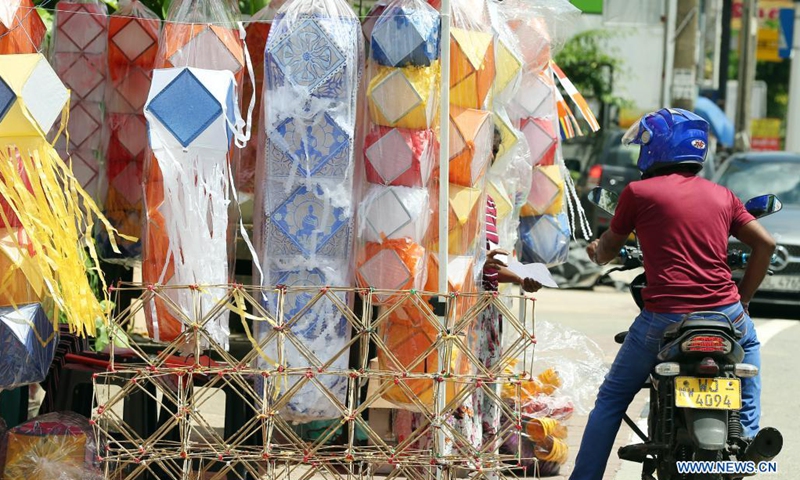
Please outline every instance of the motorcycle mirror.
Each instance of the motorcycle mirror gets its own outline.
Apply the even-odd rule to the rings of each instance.
[[[595,187],[588,193],[588,200],[600,209],[613,216],[617,206],[619,198],[618,194],[600,187]]]
[[[776,213],[782,209],[782,204],[775,194],[767,194],[752,198],[745,203],[745,207],[748,212],[756,218],[760,218],[766,216]]]

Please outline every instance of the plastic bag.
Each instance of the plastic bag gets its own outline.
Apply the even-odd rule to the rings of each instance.
[[[28,480],[32,479],[65,480],[99,480],[103,478],[98,461],[98,455],[101,450],[96,443],[92,430],[86,418],[70,412],[41,415],[8,431],[0,448],[0,466],[3,466],[2,475],[5,480]]]
[[[258,165],[254,219],[255,243],[264,276],[263,285],[309,286],[308,292],[296,290],[285,296],[284,323],[312,301],[321,286],[339,287],[352,285],[354,270],[352,256],[354,213],[354,150],[356,143],[357,91],[363,68],[363,39],[358,19],[344,0],[289,0],[281,7],[272,24],[265,52],[265,75],[263,101],[264,158]],[[258,325],[256,336],[266,344],[263,356],[256,361],[259,367],[272,369],[276,358],[287,368],[315,368],[330,361],[329,370],[341,371],[347,368],[348,356],[340,353],[350,336],[349,324],[329,298],[320,298],[289,329],[308,350],[301,352],[288,341],[280,357],[278,343],[270,326]],[[342,410],[330,397],[344,404],[347,387],[347,378],[322,371],[294,394],[280,414],[292,422],[337,418]],[[275,295],[269,293],[265,305],[275,314]],[[350,300],[344,292],[333,293],[345,304]],[[300,380],[292,376],[288,388]]]
[[[58,339],[57,333],[41,304],[37,303],[0,307],[0,344],[3,354],[0,358],[0,389],[11,389],[28,384],[39,383],[44,381],[54,357]]]
[[[107,7],[99,0],[60,1],[56,6],[51,58],[53,67],[71,93],[69,120],[67,127],[69,144],[66,135],[59,137],[56,148],[62,159],[71,159],[73,171],[81,186],[95,199],[99,198],[99,187],[104,164],[103,138],[105,122],[103,104],[106,86],[107,68],[106,52],[107,48],[108,24]]]
[[[183,285],[183,289],[171,289],[166,292],[190,319],[195,317],[194,294],[185,287],[192,284],[219,285],[229,283],[232,277],[236,215],[233,210],[231,178],[235,176],[239,151],[218,127],[210,138],[197,122],[188,122],[187,117],[195,120],[207,113],[217,127],[228,124],[228,136],[236,130],[237,146],[241,143],[241,121],[237,98],[244,73],[244,49],[236,24],[240,12],[235,5],[225,0],[180,0],[172,3],[160,40],[156,68],[191,67],[208,71],[228,71],[233,77],[233,90],[227,94],[217,91],[210,99],[208,85],[198,85],[191,71],[179,79],[191,88],[173,92],[178,99],[183,92],[184,102],[168,103],[161,113],[182,112],[183,118],[176,117],[172,132],[165,133],[166,143],[161,143],[163,157],[149,155],[145,163],[145,204],[146,222],[144,230],[142,274],[144,282],[165,285]],[[145,308],[149,334],[158,341],[173,341],[183,330],[184,324],[163,300],[156,298]],[[228,314],[225,310],[207,324],[215,340],[227,349]],[[225,288],[211,288],[197,292],[205,312],[225,295]],[[231,116],[224,122],[217,112],[223,110]],[[182,137],[179,146],[174,133]],[[151,134],[151,150],[156,149]],[[189,113],[188,108],[196,108],[195,113]],[[151,88],[150,106],[154,100]]]
[[[149,89],[158,46],[158,39],[161,23],[159,17],[138,0],[129,0],[110,16],[108,22],[108,73],[105,104],[108,141],[105,153],[106,159],[105,180],[102,184],[101,192],[105,200],[103,207],[108,220],[122,233],[140,238],[142,222],[142,173],[147,147],[147,128],[143,110]],[[106,237],[101,233],[98,237],[101,253],[105,260],[127,263],[139,259],[141,252],[141,242],[123,242],[121,256],[114,255]]]

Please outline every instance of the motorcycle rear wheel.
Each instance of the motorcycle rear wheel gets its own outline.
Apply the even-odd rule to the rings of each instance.
[[[696,449],[693,458],[696,461],[708,461],[713,462],[718,461],[722,461],[723,459],[722,451],[718,450],[708,450]],[[691,478],[694,480],[723,480],[723,474],[716,474],[704,473],[702,474],[696,474]]]

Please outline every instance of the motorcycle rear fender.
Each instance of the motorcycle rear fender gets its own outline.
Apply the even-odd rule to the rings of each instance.
[[[721,450],[725,448],[728,436],[728,413],[726,410],[694,409],[682,409],[684,412],[686,427],[693,444],[698,448],[706,450]]]

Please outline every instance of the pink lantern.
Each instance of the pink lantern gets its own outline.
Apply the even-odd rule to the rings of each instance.
[[[414,130],[374,126],[366,137],[364,151],[366,178],[371,183],[397,186],[420,187],[426,186],[435,162],[436,137],[432,130]]]

